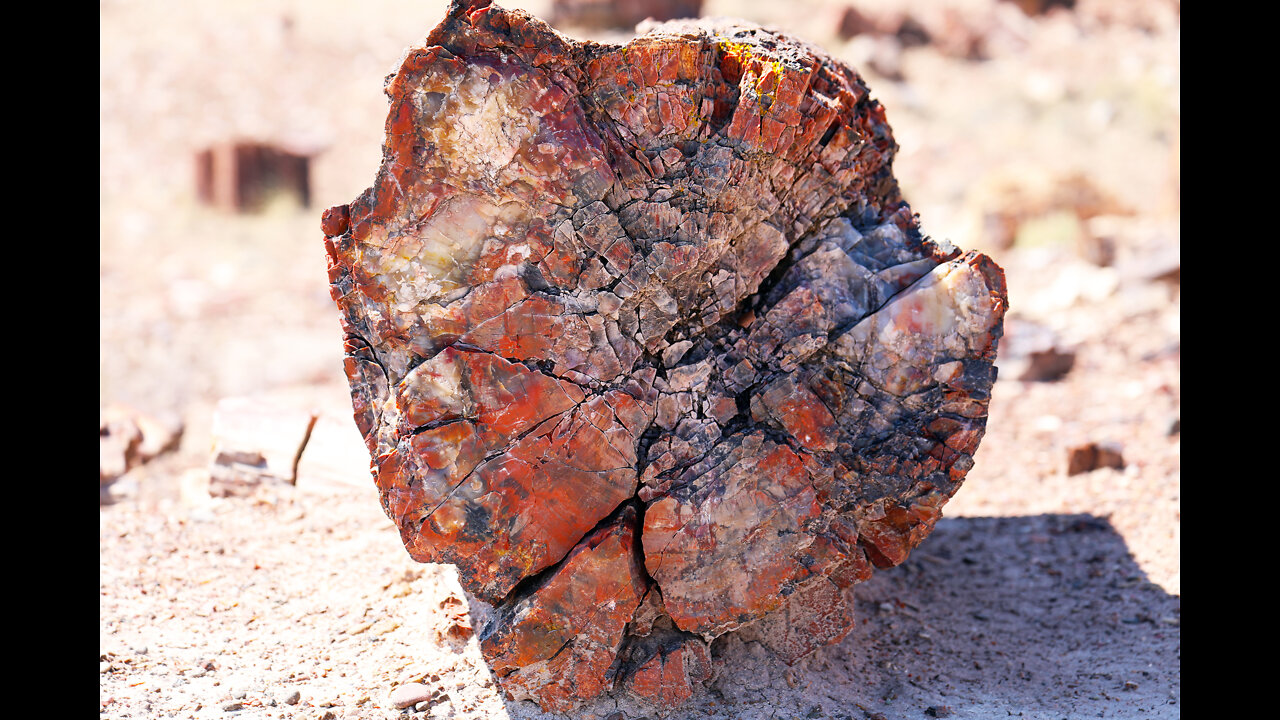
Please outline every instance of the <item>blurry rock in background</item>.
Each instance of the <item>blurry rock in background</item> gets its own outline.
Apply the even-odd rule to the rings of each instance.
[[[318,415],[313,409],[267,396],[225,398],[218,403],[213,420],[213,448],[210,469],[210,494],[221,497],[250,495],[258,487],[264,485],[294,485],[298,463]]]
[[[372,479],[369,452],[348,408],[336,408],[322,412],[316,420],[309,439],[297,466],[295,483],[300,489],[324,491],[342,487],[359,487],[375,492],[376,487]]]
[[[112,487],[126,474],[159,456],[174,451],[179,447],[184,429],[182,422],[173,417],[159,418],[141,413],[125,405],[113,405],[100,409],[100,504],[109,504],[130,493],[126,487]]]
[[[550,22],[553,26],[598,29],[631,30],[639,23],[647,19],[662,21],[684,18],[695,18],[701,16],[702,0],[552,0]]]
[[[902,80],[901,63],[901,52],[904,47],[915,47],[927,44],[931,40],[929,33],[914,16],[900,10],[862,10],[850,4],[842,9],[837,28],[837,36],[843,40],[854,40],[850,45],[857,66],[868,66],[876,73],[892,80]]]
[[[1003,2],[1016,6],[1029,17],[1043,16],[1056,12],[1073,14],[1086,29],[1092,30],[1106,26],[1132,27],[1150,33],[1173,30],[1177,27],[1180,17],[1180,0],[1003,0]]]
[[[1065,344],[1057,332],[1047,326],[1023,318],[1012,318],[1006,324],[1000,364],[1000,377],[1009,377],[1025,382],[1053,382],[1063,379],[1075,365],[1076,349]]]
[[[1121,470],[1125,469],[1125,464],[1122,453],[1122,449],[1118,443],[1110,442],[1103,443],[1089,442],[1068,449],[1068,463],[1067,472],[1068,476],[1080,474],[1103,468],[1110,468]]]
[[[229,212],[260,212],[282,198],[291,200],[302,208],[310,207],[311,194],[310,171],[311,160],[310,153],[291,151],[269,144],[254,142],[224,142],[196,153],[196,182],[197,196],[202,203]]]
[[[1005,2],[985,2],[913,4],[911,8],[865,2],[858,5],[847,5],[840,8],[835,19],[837,37],[848,42],[845,53],[857,67],[867,67],[885,78],[897,81],[903,80],[900,56],[904,49],[929,46],[946,57],[975,61],[990,58],[997,50],[1020,49],[1027,45],[1031,20],[1013,4]]]
[[[1027,366],[1018,377],[1019,380],[1031,382],[1048,382],[1060,380],[1071,370],[1075,362],[1075,350],[1061,350],[1056,347],[1051,347],[1047,349],[1029,353]]]
[[[107,411],[100,412],[100,487],[104,487],[112,483],[132,467],[138,465],[138,448],[142,439],[140,430],[129,416],[109,416]]]
[[[1009,169],[1004,172],[994,172],[984,177],[967,195],[967,211],[976,237],[981,237],[991,250],[1008,250],[1016,245],[1023,248],[1062,244],[1075,247],[1083,258],[1099,266],[1111,266],[1115,259],[1115,247],[1109,238],[1092,236],[1087,223],[1095,217],[1132,214],[1130,210],[1080,172],[1056,173],[1026,169]]]
[[[249,397],[233,397],[220,400],[214,412],[212,449],[207,474],[207,494],[214,497],[248,497],[263,489],[295,486],[300,489],[326,492],[341,487],[375,488],[370,472],[369,453],[355,424],[345,397],[334,398],[310,388],[298,387]]]
[[[1043,15],[1056,8],[1061,8],[1066,11],[1070,11],[1076,4],[1076,0],[1004,0],[1015,5],[1029,16]]]
[[[924,45],[930,41],[930,35],[924,26],[913,16],[901,10],[863,11],[851,5],[842,9],[836,35],[845,41],[859,35],[870,35],[893,36],[904,46],[909,47]]]
[[[1113,26],[1130,27],[1153,33],[1171,31],[1178,27],[1180,19],[1180,0],[1149,0],[1121,2],[1114,0],[1078,0],[1075,4],[1075,13],[1087,30],[1103,26]]]

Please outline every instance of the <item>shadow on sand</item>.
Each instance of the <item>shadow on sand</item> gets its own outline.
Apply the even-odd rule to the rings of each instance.
[[[1175,718],[1180,716],[1180,599],[1148,581],[1108,520],[1090,515],[1039,515],[1035,516],[946,518],[901,567],[881,571],[854,589],[858,625],[841,643],[822,649],[790,668],[774,660],[766,649],[733,633],[718,639],[713,647],[718,676],[684,707],[666,714],[611,697],[582,709],[575,717],[611,718],[838,719],[951,717],[957,720],[1007,718]],[[511,718],[547,718],[531,702],[507,703]]]

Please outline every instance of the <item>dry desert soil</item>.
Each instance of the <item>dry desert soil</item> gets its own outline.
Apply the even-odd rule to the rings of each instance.
[[[324,207],[350,201],[370,183],[378,164],[385,107],[381,80],[445,13],[441,1],[172,3],[103,0],[101,15],[100,402],[183,422],[181,447],[131,471],[104,491],[100,511],[100,716],[104,718],[544,718],[534,704],[505,700],[467,630],[466,601],[452,567],[413,563],[379,504],[347,400],[338,318],[327,291],[319,216]],[[999,0],[890,4],[924,14],[951,7],[985,43],[981,58],[959,57],[941,41],[905,48],[891,39],[836,36],[839,2],[775,3],[707,0],[703,11],[784,27],[857,66],[885,107],[901,151],[894,170],[928,233],[993,255],[1009,276],[1010,304],[987,432],[972,471],[931,536],[903,563],[854,588],[858,625],[845,639],[787,668],[745,632],[723,636],[713,647],[717,676],[684,707],[666,715],[621,697],[605,697],[573,718],[831,718],[1180,718],[1180,552],[1179,3],[1129,3],[1121,13],[1094,2],[1035,16]],[[316,407],[321,417],[302,452],[296,484],[264,486],[244,497],[212,498],[207,490],[215,405],[237,395]],[[256,214],[235,216],[197,203],[192,158],[203,147],[237,137],[305,147],[313,151],[311,206],[281,201]],[[1068,474],[1069,452],[1091,441],[1119,449],[1124,465]],[[391,691],[410,681],[428,685],[432,698],[402,711],[392,706]],[[1032,380],[1048,350],[1074,359],[1057,380]],[[563,29],[574,34],[622,41],[628,34]],[[545,17],[550,2],[513,4]]]

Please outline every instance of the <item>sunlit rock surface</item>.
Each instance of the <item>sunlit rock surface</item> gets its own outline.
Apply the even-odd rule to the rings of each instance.
[[[460,2],[386,83],[390,104],[382,166],[370,190],[323,216],[332,294],[341,311],[355,418],[370,451],[382,503],[414,559],[457,564],[468,592],[494,606],[480,642],[509,695],[562,712],[611,689],[674,708],[713,674],[708,642],[747,625],[789,663],[845,635],[853,621],[847,588],[900,561],[927,536],[969,469],[984,430],[1006,297],[1003,273],[992,261],[925,237],[890,172],[896,146],[882,110],[857,74],[812,46],[777,33],[720,19],[662,24],[623,47],[571,41],[526,13]]]

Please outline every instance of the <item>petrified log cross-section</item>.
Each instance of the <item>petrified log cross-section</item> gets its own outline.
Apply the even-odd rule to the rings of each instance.
[[[896,146],[881,109],[855,71],[784,34],[725,21],[669,22],[622,46],[573,42],[527,14],[481,2],[455,2],[443,21],[390,79],[384,160],[372,189],[323,216],[332,294],[341,310],[355,417],[371,453],[383,505],[415,560],[456,563],[467,591],[494,607],[480,643],[508,694],[563,712],[611,687],[672,706],[712,674],[708,642],[747,623],[776,629],[766,641],[789,662],[844,636],[853,621],[843,591],[878,568],[899,564],[931,529],[968,470],[984,429],[1006,299],[1003,272],[987,258],[925,238],[890,172]]]

